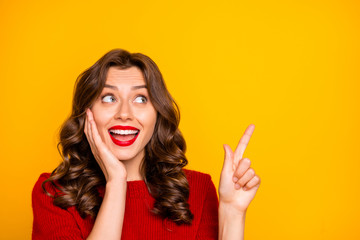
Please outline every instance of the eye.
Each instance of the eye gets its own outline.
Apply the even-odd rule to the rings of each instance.
[[[141,103],[146,103],[147,102],[147,98],[144,96],[137,96],[134,101],[134,102]]]
[[[114,102],[117,100],[113,97],[115,96],[110,95],[106,95],[102,97],[102,102],[111,103],[109,102]]]

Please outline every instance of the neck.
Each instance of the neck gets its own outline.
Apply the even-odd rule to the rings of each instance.
[[[143,178],[141,175],[140,170],[140,166],[144,156],[141,156],[144,154],[139,154],[139,156],[137,156],[133,159],[129,160],[123,160],[121,161],[124,165],[126,169],[127,173],[127,181],[143,180]]]

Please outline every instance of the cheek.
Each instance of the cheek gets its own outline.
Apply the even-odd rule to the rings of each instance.
[[[153,111],[150,111],[147,118],[147,122],[148,126],[152,126],[150,127],[154,128],[156,123],[157,117],[157,112],[155,110],[151,110]]]
[[[103,142],[104,140],[104,136],[106,135],[107,131],[107,129],[102,126],[104,125],[97,123],[99,124],[95,124],[97,125],[97,129],[99,134],[102,138]]]
[[[148,111],[140,113],[138,116],[140,117],[138,118],[146,129],[147,129],[148,134],[152,135],[152,133],[154,129],[156,123],[157,113],[154,109],[149,109]]]
[[[149,141],[152,136],[153,136],[156,123],[157,118],[157,114],[158,113],[154,112],[151,118],[151,122],[149,118]]]
[[[93,111],[94,122],[95,121],[99,135],[100,135],[103,141],[106,139],[106,136],[108,132],[108,130],[106,127],[106,125],[111,117],[109,114],[109,112],[103,111],[99,111],[95,109]]]

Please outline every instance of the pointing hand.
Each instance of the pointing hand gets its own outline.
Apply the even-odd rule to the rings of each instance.
[[[242,213],[246,211],[250,203],[254,197],[260,185],[260,178],[255,173],[254,169],[250,168],[250,160],[242,157],[248,144],[255,127],[252,123],[247,128],[244,134],[241,138],[234,153],[228,144],[224,144],[225,156],[223,167],[220,178],[219,189],[219,202],[229,205],[234,209]]]

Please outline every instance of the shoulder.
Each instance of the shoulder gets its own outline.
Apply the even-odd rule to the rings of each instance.
[[[32,193],[33,226],[32,233],[32,239],[83,239],[88,230],[92,225],[91,219],[82,219],[74,206],[64,208],[54,204],[54,195],[60,191],[58,183],[46,182],[52,174],[48,173],[42,173],[39,177],[34,186]]]
[[[183,170],[188,181],[211,181],[211,177],[210,174],[205,173],[194,170],[187,169],[183,169]]]
[[[189,182],[190,192],[197,195],[198,194],[205,194],[208,192],[209,188],[215,188],[211,178],[211,175],[209,174],[193,170],[185,169],[183,169],[183,170],[188,181]]]
[[[39,192],[37,191],[42,190],[42,186],[43,182],[49,178],[50,177],[50,173],[44,173],[40,174],[40,175],[38,179],[35,183],[33,190],[33,194],[35,192]]]
[[[51,175],[50,173],[41,173],[37,181],[35,183],[32,191],[32,195],[33,199],[36,198],[38,198],[40,196],[45,196],[45,194],[48,198],[50,196],[43,191],[46,190],[46,192],[52,195],[53,195],[57,192],[59,192],[59,191],[56,187],[55,189],[55,185],[50,182],[43,184]]]
[[[42,182],[49,178],[51,175],[50,173],[44,173],[40,174],[40,175],[35,185],[38,184],[42,184]]]
[[[204,236],[208,236],[210,232],[214,233],[214,236],[217,236],[217,224],[218,198],[216,188],[213,182],[210,174],[204,173],[197,171],[193,170],[183,169],[189,183],[189,198],[188,200],[190,207],[191,212],[195,215],[194,224],[196,225],[201,226],[201,231],[205,231]]]

